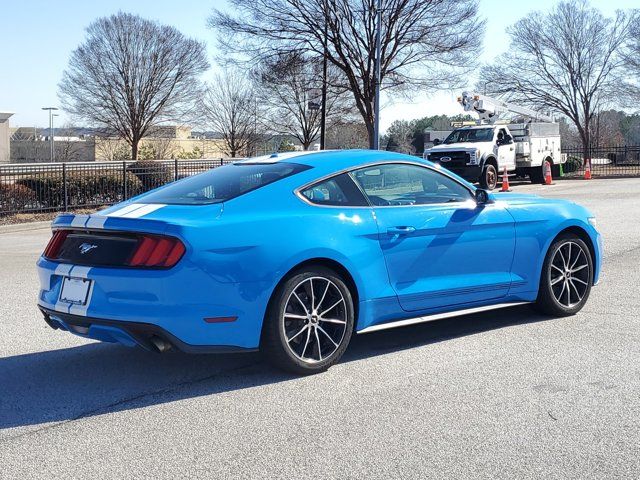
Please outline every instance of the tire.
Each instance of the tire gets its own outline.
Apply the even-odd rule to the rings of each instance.
[[[558,317],[574,315],[582,309],[589,296],[593,280],[593,263],[590,250],[586,243],[575,234],[564,234],[555,239],[551,245],[544,261],[541,274],[538,296],[534,306],[539,312]]]
[[[530,180],[532,184],[545,184],[545,179],[544,175],[545,169],[545,164],[548,164],[550,169],[552,167],[552,163],[546,158],[539,167],[531,167],[529,175],[530,176]]]
[[[350,341],[354,328],[354,307],[351,293],[343,280],[336,272],[321,266],[312,266],[293,273],[280,284],[274,293],[266,313],[261,345],[261,350],[268,361],[278,368],[294,373],[303,375],[319,373],[326,370],[341,359]]]
[[[496,167],[491,164],[486,164],[483,169],[479,181],[480,186],[484,189],[491,190],[495,189],[497,182],[498,177]]]

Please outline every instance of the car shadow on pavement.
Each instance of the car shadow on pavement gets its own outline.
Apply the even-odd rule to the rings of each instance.
[[[33,353],[0,359],[0,430],[73,420],[113,412],[140,408],[184,399],[294,380],[298,377],[277,371],[267,365],[258,354],[190,355],[174,352],[160,355],[110,344],[90,343],[77,347]],[[352,362],[387,353],[419,347],[460,337],[483,333],[491,330],[547,320],[550,318],[534,313],[528,306],[524,306],[454,318],[396,329],[354,336],[342,362]]]

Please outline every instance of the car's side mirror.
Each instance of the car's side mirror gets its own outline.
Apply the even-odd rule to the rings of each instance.
[[[484,204],[494,203],[491,199],[488,191],[483,189],[479,188],[475,190],[475,195],[476,203],[479,205],[486,205]]]
[[[442,143],[441,140],[436,138],[436,139],[433,140],[433,145],[436,146],[441,144]]]

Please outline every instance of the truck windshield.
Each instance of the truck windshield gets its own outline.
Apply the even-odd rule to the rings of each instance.
[[[444,144],[472,142],[491,142],[493,139],[493,128],[483,128],[481,129],[459,129],[455,130],[445,139]]]

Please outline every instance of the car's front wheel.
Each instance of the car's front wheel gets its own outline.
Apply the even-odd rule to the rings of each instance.
[[[593,276],[593,263],[589,248],[584,241],[574,234],[561,235],[554,241],[549,249],[543,265],[538,296],[535,305],[538,310],[544,313],[555,316],[566,316],[575,314],[582,309],[590,294]]]
[[[277,288],[269,305],[265,320],[261,348],[268,360],[278,367],[299,374],[310,374],[324,371],[339,360],[345,351],[350,340],[354,324],[354,310],[352,296],[347,286],[341,277],[330,269],[320,266],[313,266],[307,269],[294,273]]]

